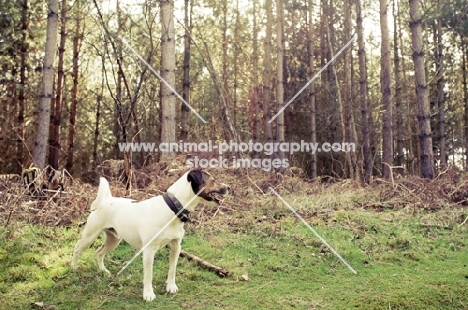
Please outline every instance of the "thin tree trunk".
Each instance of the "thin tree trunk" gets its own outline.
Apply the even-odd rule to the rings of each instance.
[[[334,141],[336,128],[335,123],[335,110],[338,109],[335,99],[332,95],[331,86],[331,69],[330,66],[325,70],[321,79],[320,85],[317,89],[322,96],[316,96],[322,99],[317,102],[317,106],[322,102],[328,103],[322,105],[322,112],[325,117],[322,118],[322,126],[330,129],[326,131],[325,139],[328,141]],[[320,0],[320,18],[319,25],[320,33],[319,31],[320,45],[320,56],[317,60],[319,63],[319,67],[323,68],[327,62],[331,57],[329,52],[328,43],[328,33],[327,0]],[[320,168],[322,171],[326,171],[326,173],[334,173],[334,162],[328,161],[329,157],[326,159],[322,158]]]
[[[97,162],[97,153],[99,134],[100,134],[99,129],[100,118],[101,104],[103,91],[101,89],[101,92],[97,97],[96,117],[94,134],[93,145],[93,166],[97,168],[98,163]],[[103,89],[103,84],[102,87]]]
[[[138,93],[135,93],[134,99],[135,103],[133,105],[132,103],[131,112],[131,116],[133,120],[135,136],[136,140],[139,145],[141,145],[142,141],[141,140],[140,129],[139,120],[137,115],[136,106],[136,101],[138,97]],[[145,152],[143,148],[140,151],[140,162],[142,166],[145,162]]]
[[[223,131],[226,141],[231,141],[239,142],[239,137],[231,119],[229,109],[232,104],[232,99],[228,95],[225,88],[227,84],[223,83],[223,80],[216,71],[213,64],[210,54],[208,46],[206,40],[203,44],[203,50],[196,44],[193,45],[198,49],[202,56],[207,69],[208,70],[213,81],[214,85],[219,97],[219,106],[220,122],[223,127],[224,131]]]
[[[277,86],[276,99],[277,103],[276,110],[278,112],[283,108],[284,104],[284,89],[283,72],[284,52],[283,31],[284,11],[283,4],[282,0],[276,0],[277,18],[277,82]],[[285,138],[284,111],[280,113],[276,119],[277,128],[276,139],[277,142],[280,143],[284,142]],[[285,156],[284,152],[279,150],[277,155],[279,159],[283,160]]]
[[[39,106],[38,127],[34,146],[33,157],[34,161],[38,168],[43,169],[45,168],[48,147],[51,101],[53,93],[54,69],[54,63],[57,46],[58,14],[58,0],[48,0],[48,13],[46,37],[45,52],[43,67],[42,85],[41,89]]]
[[[410,25],[413,53],[413,57],[415,77],[415,85],[418,113],[419,135],[421,173],[424,178],[431,179],[434,177],[434,170],[431,127],[430,120],[430,107],[428,97],[428,93],[425,73],[424,58],[424,51],[422,31],[422,23],[420,9],[420,0],[409,0],[410,14]]]
[[[98,93],[96,97],[97,103],[96,114],[96,118],[94,134],[93,149],[93,168],[96,168],[98,165],[98,144],[100,132],[99,129],[100,125],[101,107],[101,103],[103,99],[104,89],[106,82],[106,75],[104,63],[105,61],[105,57],[103,56],[101,57],[102,65],[102,76],[101,89],[99,93]]]
[[[343,99],[343,119],[344,133],[343,142],[348,143],[356,143],[355,134],[354,113],[352,103],[353,103],[351,86],[352,84],[352,76],[351,49],[344,52],[343,56],[344,60],[344,64]],[[349,42],[351,39],[351,4],[349,0],[346,0],[344,7],[345,14],[344,27],[344,32],[345,42]],[[359,179],[359,175],[356,170],[356,154],[353,152],[346,152],[345,155],[347,159],[349,168],[349,177],[352,179]]]
[[[190,50],[191,46],[190,33],[192,28],[191,25],[191,0],[185,0],[184,13],[184,26],[185,30],[184,39],[184,49],[183,72],[183,89],[182,96],[185,101],[188,102],[190,101],[190,62],[191,52]],[[188,136],[188,120],[190,109],[185,103],[181,103],[181,140],[186,141]]]
[[[26,86],[28,83],[28,78],[26,74],[28,64],[29,52],[28,34],[29,30],[29,5],[28,0],[24,0],[22,7],[22,16],[21,29],[22,33],[21,50],[21,55],[20,82],[21,86],[19,90],[18,101],[19,107],[18,112],[18,116],[17,135],[18,139],[17,150],[17,167],[16,169],[18,174],[22,173],[24,162],[24,114],[26,103]]]
[[[138,121],[134,109],[135,109],[137,97],[142,84],[142,80],[146,71],[146,67],[141,73],[138,87],[137,87],[133,97],[123,68],[123,58],[122,49],[118,49],[112,39],[113,35],[109,31],[107,26],[104,22],[103,17],[96,0],[93,0],[95,6],[102,26],[107,35],[106,39],[111,38],[110,43],[117,61],[118,70],[117,72],[116,91],[116,95],[113,97],[109,83],[107,83],[109,91],[114,100],[115,104],[116,113],[113,132],[116,138],[116,142],[114,145],[115,158],[119,158],[119,150],[118,146],[120,131],[122,134],[122,141],[127,142],[129,130],[128,129],[130,119],[133,117],[136,129],[138,126]],[[118,32],[120,32],[122,28],[121,9],[120,11],[119,0],[116,4],[117,12],[117,18]],[[125,92],[128,102],[130,102],[130,107],[123,105],[123,87],[125,87]],[[137,141],[141,141],[139,130],[137,130],[136,135]],[[150,55],[146,61],[150,61],[152,53],[150,51]],[[144,156],[144,152],[141,152],[142,159]],[[109,54],[106,47],[106,53]],[[175,114],[175,107],[174,109],[174,116]]]
[[[293,65],[288,65],[288,57],[285,51],[286,46],[285,42],[295,38],[295,28],[293,27],[289,29],[288,33],[285,33],[284,29],[285,25],[284,6],[284,0],[282,0],[283,14],[282,12],[283,19],[281,27],[283,45],[283,104],[284,102],[284,98],[290,98],[289,91],[295,89],[295,76],[296,70],[292,70]],[[284,133],[284,139],[288,141],[292,141],[292,124],[294,121],[294,105],[289,105],[287,109],[284,110],[284,119],[283,123]],[[294,13],[290,15],[290,20],[293,25],[297,24]],[[291,156],[289,153],[289,157]]]
[[[395,96],[396,118],[396,133],[397,137],[396,146],[396,166],[403,166],[404,158],[403,147],[404,149],[403,130],[403,121],[402,98],[402,84],[400,62],[399,48],[398,37],[398,19],[397,15],[399,10],[396,9],[397,1],[393,1],[393,16],[394,36],[393,40],[394,56],[394,63],[395,85]],[[398,168],[399,173],[403,173],[402,169]]]
[[[309,78],[313,77],[315,71],[314,64],[314,39],[313,16],[313,0],[308,0],[308,21],[309,25],[308,32],[308,60]],[[315,86],[315,82],[311,82],[309,90],[310,119],[310,127],[311,143],[317,143],[316,132],[316,101]],[[317,155],[315,152],[311,152],[310,163],[310,177],[314,180],[317,176]]]
[[[221,105],[226,105],[226,109],[221,107],[222,113],[231,107],[227,103],[231,101],[229,89],[228,76],[228,39],[227,34],[228,26],[227,22],[228,8],[228,0],[222,0],[222,20],[223,18],[222,25],[222,31],[223,29],[222,38],[222,79],[223,83],[222,85],[223,89],[222,96],[226,96],[219,99],[222,101]],[[225,130],[225,139],[229,140],[228,134]],[[233,110],[233,114],[237,113]]]
[[[238,46],[239,42],[238,38],[239,20],[239,0],[236,0],[236,12],[234,32],[234,51],[233,60],[234,64],[233,65],[234,69],[233,86],[233,123],[234,127],[237,127],[237,110],[238,104],[237,100],[238,78],[238,60],[239,48]]]
[[[367,97],[368,92],[367,85],[366,53],[363,34],[363,23],[361,7],[361,0],[356,0],[357,29],[358,41],[359,74],[359,89],[361,108],[361,127],[362,141],[363,163],[363,182],[369,185],[372,171],[372,157],[370,145],[369,112]]]
[[[174,4],[173,0],[161,0],[160,5],[162,34],[161,41],[161,76],[170,85],[175,89],[175,40],[174,17]],[[162,82],[160,83],[161,95],[161,108],[162,112],[161,127],[161,142],[165,143],[176,142],[176,125],[175,94]],[[165,152],[161,154],[161,160],[171,160],[175,154],[174,152]]]
[[[407,158],[408,169],[410,174],[413,175],[415,174],[415,160],[413,142],[413,131],[412,126],[414,118],[411,107],[410,100],[408,100],[408,91],[406,91],[404,97],[405,98],[404,102],[406,106],[406,125],[408,138],[407,149],[408,153]],[[400,10],[398,5],[398,12],[396,13],[396,17],[398,25],[398,34],[400,50],[403,52],[405,46],[403,40],[402,27]],[[401,72],[402,80],[406,81],[407,76],[406,71],[406,66],[405,57],[401,57]],[[405,83],[401,86],[406,85]]]
[[[382,127],[382,174],[385,179],[390,178],[392,166],[393,166],[393,130],[392,126],[393,116],[392,98],[391,79],[391,69],[390,46],[387,11],[388,5],[388,0],[380,0],[380,16],[381,38],[381,91],[383,120]]]
[[[1,81],[5,83],[5,88],[1,101],[5,103],[1,112],[1,124],[0,141],[3,142],[2,154],[0,162],[7,158],[7,154],[9,154],[11,145],[4,142],[9,140],[10,138],[9,132],[14,125],[9,122],[7,122],[9,115],[17,115],[18,111],[19,99],[16,94],[17,88],[17,78],[18,70],[17,66],[8,66],[11,68],[6,68],[3,66],[4,71],[2,72],[2,76]],[[11,58],[12,63],[17,63],[17,55],[15,53]],[[18,44],[13,44],[14,48],[19,49]],[[4,76],[8,71],[8,77]],[[13,125],[12,127],[7,125]]]
[[[141,71],[137,86],[134,91],[133,96],[129,94],[128,98],[130,101],[129,113],[124,121],[126,124],[130,124],[130,118],[133,119],[133,124],[134,124],[133,128],[135,133],[134,137],[135,137],[138,144],[141,145],[141,140],[139,120],[137,116],[137,102],[139,97],[139,93],[142,87],[143,83],[145,79],[145,75],[148,68],[146,65],[142,71]],[[145,152],[143,148],[140,151],[140,159],[141,164],[145,164]],[[151,50],[146,60],[147,63],[151,63],[151,55],[153,54],[153,50]],[[127,88],[128,92],[130,90]]]
[[[66,25],[67,15],[66,0],[62,0],[61,6],[60,31],[60,40],[58,52],[57,83],[56,81],[56,97],[54,103],[55,107],[52,119],[52,132],[50,133],[49,156],[49,164],[52,168],[57,169],[59,165],[60,141],[60,135],[61,115],[63,95],[64,79],[64,57],[67,34]]]
[[[258,75],[258,37],[257,32],[258,34],[257,17],[257,0],[253,0],[253,43],[253,67],[254,97],[253,95],[254,112],[253,123],[254,127],[253,132],[253,140],[258,141],[260,136],[259,115],[259,99],[258,101],[259,96]]]
[[[118,142],[127,142],[121,138],[121,136],[125,137],[126,135],[125,131],[125,127],[123,123],[122,111],[123,109],[121,99],[121,75],[119,70],[117,74],[117,79],[115,82],[116,87],[115,92],[115,96],[113,96],[114,102],[114,115],[113,132],[115,140],[114,147],[114,158],[117,159],[122,158],[118,147]],[[107,48],[106,52],[109,58],[112,56],[110,54]],[[121,62],[121,60],[116,53],[117,62]],[[111,38],[106,38],[105,41],[109,40],[109,42],[113,42]]]
[[[128,112],[125,106],[123,96],[123,89],[122,85],[124,77],[123,66],[123,53],[121,48],[117,49],[114,44],[113,38],[110,37],[109,39],[116,57],[118,65],[117,77],[116,86],[116,110],[117,116],[115,119],[115,125],[114,125],[117,130],[116,141],[116,145],[119,141],[120,133],[121,135],[121,141],[125,143],[127,142],[127,135],[128,133],[127,128],[127,124],[124,120],[127,118],[125,113]],[[122,11],[120,8],[120,0],[116,0],[117,20],[117,33],[121,34],[122,30]],[[116,158],[119,158],[120,152],[116,150],[118,152]],[[123,154],[124,160],[125,158],[125,154]],[[104,21],[102,20],[102,21],[104,25]]]
[[[461,47],[462,45],[462,79],[463,89],[464,111],[464,134],[465,156],[465,171],[468,171],[468,85],[467,72],[468,68],[467,65],[468,61],[467,60],[468,56],[467,54],[468,50],[467,45],[467,41],[462,37]]]
[[[210,74],[219,97],[220,115],[220,121],[224,129],[224,136],[227,141],[239,141],[238,135],[236,130],[232,123],[232,121],[229,112],[229,107],[231,103],[230,99],[224,90],[224,87],[222,81],[217,73],[215,69],[210,55],[208,46],[206,42],[204,42],[204,52],[195,44],[199,51],[203,54],[204,60],[206,67]]]
[[[331,104],[339,109],[339,121],[341,125],[342,133],[342,140],[345,135],[345,120],[343,116],[343,103],[341,89],[337,76],[335,65],[336,64],[332,63],[327,68],[329,87],[328,91]],[[325,34],[327,46],[327,60],[332,59],[334,56],[333,48],[335,40],[333,26],[331,21],[333,4],[331,0],[329,4],[327,0],[322,0],[325,28]],[[338,160],[334,160],[332,155],[333,163],[333,172],[338,175],[340,175],[344,178],[348,178],[348,169],[350,166],[349,156],[345,158],[345,164],[343,165]],[[335,139],[335,132],[331,132],[330,141]],[[340,128],[337,125],[336,128]]]
[[[272,12],[272,0],[265,0],[266,20],[266,29],[264,43],[264,58],[263,62],[264,66],[263,83],[263,116],[264,130],[265,138],[266,142],[273,142],[272,126],[269,122],[272,116],[270,112],[271,99],[272,59],[271,51],[272,49],[272,25],[273,21]]]
[[[446,152],[446,144],[445,121],[445,98],[444,89],[445,85],[444,74],[444,58],[442,36],[442,22],[439,16],[436,21],[437,24],[436,29],[436,34],[437,50],[436,54],[437,82],[437,100],[438,110],[439,132],[439,137],[440,165],[443,169],[447,163]],[[438,1],[439,10],[441,9],[440,2]]]
[[[78,95],[79,73],[79,51],[81,39],[81,18],[80,3],[79,0],[76,4],[75,30],[73,40],[73,50],[72,69],[72,73],[73,83],[71,93],[71,104],[69,120],[68,143],[67,157],[66,166],[66,170],[71,171],[73,166],[74,154],[74,147],[75,133],[76,117],[78,102]]]

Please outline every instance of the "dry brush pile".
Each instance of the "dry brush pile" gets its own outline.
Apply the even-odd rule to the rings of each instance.
[[[328,178],[320,178],[313,181],[307,180],[299,169],[289,169],[283,174],[263,171],[259,169],[211,169],[210,171],[219,181],[229,184],[233,190],[222,206],[218,207],[200,206],[192,216],[192,220],[197,228],[212,231],[222,227],[237,231],[245,231],[252,225],[264,222],[275,224],[288,214],[288,210],[270,191],[270,187],[280,194],[306,218],[322,217],[331,218],[338,210],[351,210],[356,209],[377,212],[406,209],[414,211],[432,213],[442,210],[457,210],[462,223],[466,217],[465,212],[468,202],[468,176],[455,170],[447,170],[431,181],[411,176],[397,177],[389,181],[375,179],[371,186],[363,186],[357,182],[349,180],[336,180]],[[68,186],[59,190],[46,191],[44,195],[33,196],[29,188],[25,187],[20,176],[4,175],[0,179],[0,225],[5,226],[14,221],[53,226],[68,226],[83,222],[89,211],[89,207],[97,192],[97,186],[68,177]],[[104,175],[110,182],[113,195],[140,200],[161,194],[188,169],[183,164],[179,159],[169,163],[161,162],[138,169],[128,169],[122,161],[105,161],[96,174]]]

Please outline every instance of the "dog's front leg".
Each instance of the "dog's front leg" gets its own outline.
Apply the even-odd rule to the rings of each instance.
[[[155,299],[156,295],[154,293],[152,284],[153,270],[153,263],[154,257],[156,250],[154,249],[146,248],[143,252],[142,256],[143,262],[143,270],[144,274],[143,285],[143,299],[147,301],[151,301]]]
[[[180,246],[181,241],[180,239],[176,239],[171,242],[171,246],[169,262],[169,268],[168,277],[166,283],[166,291],[171,294],[175,293],[179,290],[175,282],[176,267],[181,250],[181,244]]]

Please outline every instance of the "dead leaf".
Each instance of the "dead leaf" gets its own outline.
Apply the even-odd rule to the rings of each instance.
[[[240,277],[245,281],[250,281],[250,279],[248,275],[249,274],[244,274]]]
[[[37,307],[42,309],[43,307],[44,309],[44,303],[42,302],[36,302],[32,303],[32,305],[37,306]]]

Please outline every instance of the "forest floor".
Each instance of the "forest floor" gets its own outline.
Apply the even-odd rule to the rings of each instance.
[[[284,176],[255,170],[223,169],[210,171],[220,181],[231,185],[232,193],[219,208],[201,205],[192,213],[182,245],[183,249],[229,271],[228,276],[223,278],[184,258],[179,259],[177,274],[178,294],[168,295],[164,294],[168,263],[168,249],[157,252],[154,269],[155,301],[147,303],[142,300],[142,275],[141,258],[137,260],[119,276],[107,277],[98,270],[93,249],[86,250],[80,258],[78,271],[69,268],[74,245],[78,240],[98,187],[75,180],[60,194],[40,199],[28,196],[20,184],[0,184],[0,281],[1,309],[294,309],[468,309],[468,176],[452,170],[446,171],[431,181],[413,177],[396,177],[391,181],[376,180],[368,187],[355,182],[324,179],[310,182],[289,171]],[[126,189],[118,180],[118,173],[106,172],[111,182],[112,195],[142,199],[161,194],[183,171],[179,165],[162,163],[134,171],[132,186]],[[354,275],[268,188],[273,187],[358,273]],[[114,275],[136,252],[123,242],[106,260],[107,267]],[[91,248],[96,249],[102,244],[99,239]]]

